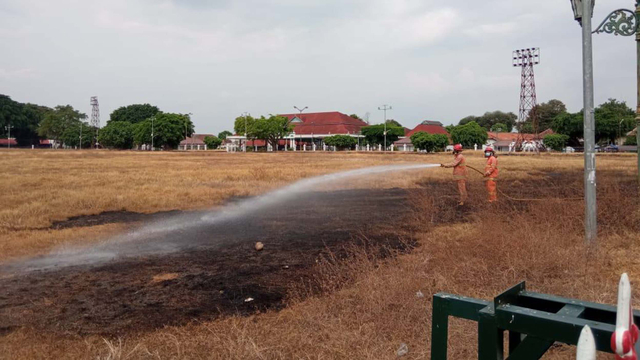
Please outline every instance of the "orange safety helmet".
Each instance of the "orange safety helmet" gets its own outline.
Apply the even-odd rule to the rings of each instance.
[[[464,149],[463,148],[461,144],[456,144],[456,146],[455,144],[453,148],[454,150],[455,151],[460,152]]]

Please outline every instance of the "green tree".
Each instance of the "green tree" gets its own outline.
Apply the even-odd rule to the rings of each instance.
[[[91,148],[94,140],[95,128],[90,126],[85,121],[79,121],[72,124],[65,129],[62,134],[59,140],[66,146],[72,147]]]
[[[209,150],[216,149],[222,144],[222,139],[219,138],[215,136],[207,136],[203,139],[205,144]]]
[[[115,110],[111,113],[109,122],[116,121],[123,121],[128,122],[132,124],[136,124],[146,120],[153,116],[157,115],[160,111],[158,107],[148,104],[134,104],[132,105],[124,106],[119,108]]]
[[[534,127],[532,122],[524,122],[520,124],[520,127],[519,132],[526,134],[531,134],[535,133]]]
[[[608,101],[598,106],[595,110],[595,139],[597,143],[611,143],[621,136],[632,130],[635,125],[635,115],[632,109],[627,106],[625,102],[620,102],[614,99],[609,99]],[[568,144],[572,146],[579,146],[579,141],[583,136],[583,111],[576,113],[561,113],[553,120],[552,129],[557,133],[569,136]]]
[[[452,124],[450,125],[445,126],[446,131],[450,134],[451,134],[452,130],[455,129],[456,126]]]
[[[361,133],[365,136],[365,140],[368,144],[373,145],[384,145],[384,124],[379,124],[375,125],[366,126],[361,128]],[[386,142],[387,146],[397,141],[400,136],[404,136],[404,127],[392,126],[387,125],[386,128],[387,129]]]
[[[135,125],[125,121],[113,121],[106,123],[108,124],[99,131],[99,143],[106,148],[117,149],[130,149],[133,145],[134,129]]]
[[[357,144],[357,139],[348,135],[334,135],[329,137],[324,138],[323,141],[326,145],[330,146],[334,146],[340,149],[350,149]]]
[[[47,112],[53,110],[47,107],[28,103],[23,105],[22,109],[23,111],[23,121],[19,122],[17,126],[12,131],[12,136],[14,136],[19,146],[24,146],[39,145],[40,138],[38,135],[38,128],[40,123],[44,118]]]
[[[616,139],[623,136],[635,127],[635,114],[633,110],[627,106],[625,102],[620,102],[614,99],[609,99],[608,101],[602,104],[595,109],[595,114],[596,126],[595,130],[596,142],[614,143]]]
[[[510,130],[506,124],[501,123],[497,123],[492,126],[490,131],[495,132],[509,132]]]
[[[428,152],[432,152],[443,151],[449,143],[449,139],[447,135],[441,134],[431,134],[424,132],[416,132],[411,137],[411,141],[415,148],[420,150],[424,150]]]
[[[559,134],[567,135],[568,137],[567,143],[571,146],[579,146],[580,144],[579,139],[581,139],[583,135],[583,112],[573,113],[565,113],[567,112],[557,115],[553,122],[552,127],[553,131]]]
[[[479,117],[471,115],[465,117],[459,121],[458,125],[464,125],[470,122],[478,122]]]
[[[349,117],[356,119],[361,120],[363,121],[362,117],[361,119],[357,114],[352,114],[348,116],[351,116]]]
[[[249,115],[245,116],[240,116],[235,119],[234,124],[234,132],[239,135],[244,135],[245,133],[249,139],[255,139],[254,134],[255,136],[255,129],[256,119]]]
[[[388,119],[386,122],[388,127],[390,125],[396,127],[403,127],[399,122],[393,119]]]
[[[250,137],[254,139],[263,139],[273,147],[274,151],[277,151],[279,141],[293,131],[293,127],[288,118],[283,116],[271,115],[268,119],[262,116],[258,119],[256,119],[254,124],[253,124]]]
[[[549,134],[551,135],[546,135],[543,140],[545,147],[558,151],[562,151],[566,146],[568,139],[569,141],[569,136],[561,134]]]
[[[472,147],[476,144],[480,145],[485,144],[488,138],[487,130],[485,129],[475,122],[470,122],[466,124],[459,126],[452,130],[451,136],[454,143],[459,143],[466,147]]]
[[[153,129],[153,141],[154,147],[161,147],[167,149],[175,149],[184,138],[193,135],[194,127],[189,115],[184,114],[166,113],[160,112],[155,116],[134,125],[133,136],[134,143],[139,145],[146,144],[150,145],[152,142],[150,137]]]
[[[637,142],[637,137],[635,136],[627,136],[626,141],[625,139],[624,145],[629,145],[633,146],[634,145],[638,145]]]
[[[70,127],[78,124],[81,120],[86,118],[86,115],[77,111],[70,105],[64,106],[57,106],[52,110],[46,113],[38,128],[38,135],[49,139],[60,140],[64,132]]]
[[[567,111],[566,106],[563,102],[559,100],[554,99],[547,102],[536,105],[526,120],[527,123],[532,123],[532,119],[531,117],[534,110],[538,120],[538,132],[541,132],[547,129],[552,128],[554,119],[559,115]]]
[[[507,113],[500,111],[493,111],[491,112],[487,112],[480,117],[474,116],[468,116],[460,120],[459,125],[465,125],[472,122],[475,122],[479,125],[487,130],[491,130],[492,126],[498,123],[506,124],[509,132],[516,125],[517,115],[511,112]]]
[[[43,119],[45,113],[51,109],[45,107],[32,104],[25,104],[12,100],[9,96],[0,94],[0,137],[6,138],[8,134],[7,126],[11,125],[11,137],[16,139],[18,146],[24,146],[35,145],[39,143],[39,138],[37,133],[37,129],[41,120]]]
[[[217,137],[222,140],[224,140],[228,137],[227,136],[233,135],[233,133],[225,130],[225,131],[220,132]]]

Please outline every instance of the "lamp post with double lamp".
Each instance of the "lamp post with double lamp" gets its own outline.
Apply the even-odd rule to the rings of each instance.
[[[246,154],[248,140],[247,135],[248,132],[246,131],[248,130],[247,123],[247,117],[249,116],[249,112],[245,112],[241,114],[244,118],[245,126],[245,134],[244,132],[245,142],[243,148],[243,152],[245,152]]]
[[[387,136],[387,126],[386,128],[387,123],[387,119],[386,114],[387,110],[392,110],[392,107],[386,104],[378,108],[378,110],[383,110],[384,112],[384,150],[386,153],[387,145],[387,140],[386,142]]]
[[[295,108],[298,112],[299,110],[299,118],[301,122],[302,120],[302,112],[306,110],[307,108],[308,110],[308,106],[305,106],[305,107],[301,109],[296,106],[294,106],[294,110]],[[294,140],[295,142],[295,139]]]

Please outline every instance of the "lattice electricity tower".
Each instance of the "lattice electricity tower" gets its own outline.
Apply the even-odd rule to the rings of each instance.
[[[534,66],[540,63],[540,48],[527,48],[529,49],[514,50],[512,58],[514,67],[521,67],[521,86],[520,97],[519,120],[521,123],[525,121],[530,114],[534,126],[534,130],[537,134],[537,117],[535,113],[535,108],[537,104],[534,70]]]
[[[97,142],[99,127],[100,129],[100,116],[98,98],[97,96],[92,96],[90,99],[90,103],[92,108],[90,122],[91,127],[95,129],[96,133],[95,134],[95,138],[94,140],[96,148],[98,147],[98,142]]]

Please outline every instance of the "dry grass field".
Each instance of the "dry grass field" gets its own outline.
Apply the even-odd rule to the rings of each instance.
[[[637,289],[640,276],[640,211],[634,174],[636,156],[608,155],[598,156],[599,245],[588,249],[583,243],[582,202],[561,199],[581,197],[583,160],[579,155],[499,156],[501,175],[499,188],[514,198],[535,198],[547,201],[512,201],[501,196],[497,206],[486,205],[482,179],[470,173],[470,200],[463,210],[455,207],[455,195],[448,168],[382,175],[343,183],[341,187],[399,187],[409,189],[411,212],[405,221],[413,226],[408,236],[418,243],[410,252],[389,250],[397,256],[380,258],[374,250],[364,247],[348,247],[349,261],[320,261],[309,284],[291,289],[285,308],[247,316],[228,316],[221,319],[108,336],[52,333],[26,328],[0,332],[0,358],[105,359],[391,359],[402,342],[408,345],[407,359],[428,359],[431,295],[442,291],[488,299],[524,279],[532,290],[614,304],[620,272],[627,271]],[[122,210],[146,213],[170,210],[196,210],[219,206],[231,198],[256,195],[305,177],[369,166],[406,163],[437,163],[451,161],[451,155],[324,153],[238,154],[214,153],[153,153],[90,151],[0,151],[0,166],[6,170],[0,180],[0,263],[40,254],[60,246],[89,243],[124,230],[131,225],[111,224],[89,227],[61,229],[51,228],[52,223],[73,217]],[[474,359],[476,336],[474,324],[455,320],[450,327],[450,359]],[[572,347],[558,347],[547,359],[575,359]],[[479,153],[468,155],[468,164],[482,169],[484,161]]]

